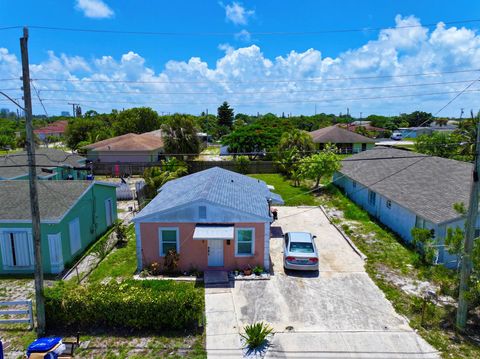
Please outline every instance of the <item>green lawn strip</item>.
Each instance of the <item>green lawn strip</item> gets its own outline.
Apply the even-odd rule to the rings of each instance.
[[[316,205],[316,200],[310,191],[312,189],[304,186],[295,187],[291,185],[289,181],[284,179],[280,174],[252,174],[251,177],[265,181],[269,185],[276,187],[272,192],[276,193],[282,196],[286,206],[292,206],[307,205],[311,206]]]
[[[96,282],[101,281],[106,278],[119,278],[124,279],[131,278],[135,272],[137,267],[136,258],[136,242],[133,224],[128,229],[127,235],[128,239],[128,244],[124,247],[113,250],[90,274],[88,278],[88,282]]]
[[[333,186],[328,186],[319,198],[324,206],[343,210],[344,218],[335,220],[349,236],[355,244],[367,257],[366,268],[367,272],[379,288],[383,291],[398,313],[410,319],[410,326],[418,331],[421,336],[442,353],[444,358],[480,358],[480,347],[473,344],[464,337],[459,337],[458,342],[452,339],[454,335],[453,327],[455,315],[455,308],[451,306],[441,306],[429,305],[423,327],[421,323],[421,315],[422,299],[406,293],[389,281],[387,277],[391,273],[417,281],[428,281],[438,286],[441,294],[449,295],[456,298],[456,277],[455,272],[442,266],[429,266],[421,263],[418,255],[403,243],[401,239],[370,217],[368,213],[352,202],[339,190]]]

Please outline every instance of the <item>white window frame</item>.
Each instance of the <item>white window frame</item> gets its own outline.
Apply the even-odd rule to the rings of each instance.
[[[82,248],[81,232],[80,219],[79,217],[76,217],[70,221],[69,222],[68,227],[69,225],[69,235],[70,249],[71,255],[74,255],[79,252]],[[78,232],[78,237],[79,247],[74,250],[72,232],[73,232],[71,227],[74,222],[78,222],[78,229],[77,234]]]
[[[376,192],[369,189],[368,192],[368,204],[372,206],[375,206],[376,204]],[[373,197],[373,202],[372,200]]]
[[[239,228],[235,228],[235,257],[251,257],[255,255],[255,228],[249,227],[237,227]],[[239,231],[243,231],[246,230],[250,230],[252,233],[252,238],[251,253],[249,254],[242,254],[238,253],[238,240],[239,236],[238,233]]]
[[[34,268],[34,264],[33,241],[32,232],[31,228],[4,228],[0,230],[0,254],[2,258],[3,269],[16,270],[21,270],[30,269]],[[6,256],[10,254],[13,261],[13,253],[5,253],[2,251],[6,250],[5,233],[18,233],[23,232],[27,234],[28,248],[29,252],[29,256],[31,265],[27,266],[11,265],[7,265]]]
[[[175,231],[176,233],[176,251],[179,255],[180,251],[179,234],[179,228],[177,227],[159,227],[158,229],[159,247],[159,251],[160,257],[165,257],[166,253],[163,253],[163,244],[162,231]]]

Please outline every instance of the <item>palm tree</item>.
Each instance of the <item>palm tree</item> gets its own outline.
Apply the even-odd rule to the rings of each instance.
[[[165,153],[180,155],[176,157],[183,157],[182,154],[198,154],[200,151],[200,143],[197,134],[197,130],[193,121],[193,120],[183,115],[175,114],[164,123],[161,128],[163,133],[164,147]]]
[[[312,138],[308,132],[301,130],[295,129],[290,131],[282,133],[282,135],[278,147],[278,151],[281,156],[281,152],[285,152],[294,149],[296,149],[301,157],[307,156],[314,151],[315,147]]]

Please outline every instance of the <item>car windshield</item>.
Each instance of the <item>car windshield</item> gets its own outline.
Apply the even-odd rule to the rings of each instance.
[[[292,242],[290,245],[290,252],[303,253],[313,253],[314,251],[312,243],[302,242]]]

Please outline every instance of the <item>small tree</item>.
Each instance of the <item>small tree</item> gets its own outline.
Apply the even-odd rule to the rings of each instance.
[[[326,176],[328,177],[332,176],[335,171],[339,170],[341,166],[339,157],[336,154],[335,148],[331,147],[327,147],[326,149],[321,152],[312,155],[304,158],[300,162],[300,170],[304,178],[310,179],[315,181],[315,187],[318,187],[322,178]]]
[[[249,158],[246,156],[237,156],[235,160],[235,169],[240,173],[244,174],[248,173],[249,166],[250,162]]]
[[[436,254],[435,244],[433,232],[431,230],[422,228],[412,228],[411,232],[413,239],[413,244],[417,251],[421,254],[423,262],[427,264],[432,264]]]
[[[179,178],[188,173],[187,165],[183,162],[175,158],[169,158],[171,159],[161,161],[161,167],[154,167],[146,168],[143,174],[144,179],[146,184],[145,190],[145,194],[147,198],[151,199],[155,197],[157,193],[157,190],[167,182],[173,179]]]

